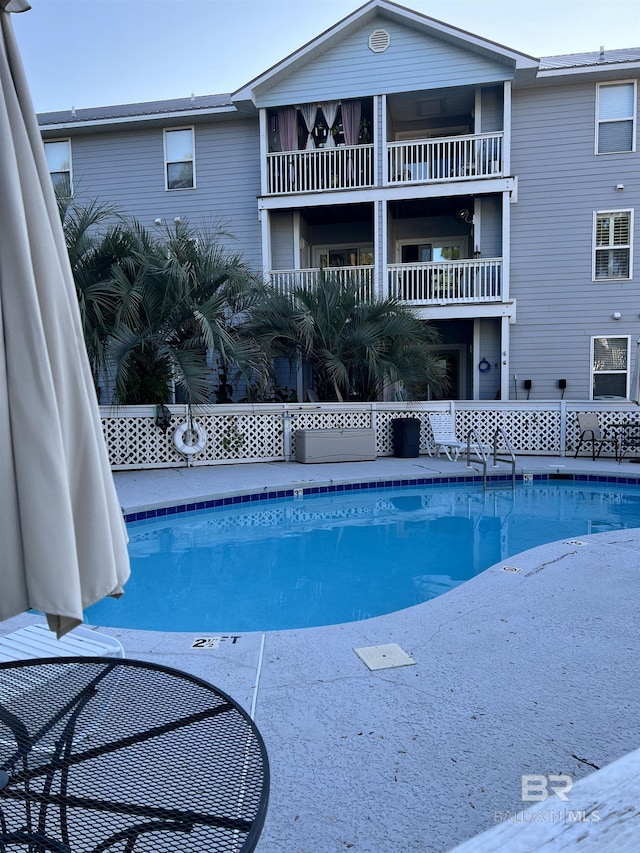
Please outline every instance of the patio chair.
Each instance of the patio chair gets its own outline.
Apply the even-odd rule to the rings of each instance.
[[[44,625],[33,624],[0,637],[0,662],[5,662],[38,658],[77,656],[103,656],[125,658],[123,646],[117,639],[83,627],[75,628],[60,639]]]
[[[457,461],[460,452],[464,449],[465,445],[457,439],[455,431],[455,417],[448,413],[428,413],[429,422],[433,436],[433,446],[436,457],[443,451],[450,461]],[[453,452],[453,459],[451,455]]]
[[[590,446],[593,461],[600,456],[603,446],[608,445],[612,445],[617,459],[618,453],[617,442],[617,438],[603,433],[600,427],[598,415],[594,412],[590,413],[579,412],[577,415],[579,430],[579,440],[574,458],[576,459],[583,445]]]

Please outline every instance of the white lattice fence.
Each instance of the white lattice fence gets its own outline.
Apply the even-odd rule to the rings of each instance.
[[[465,442],[470,429],[475,430],[484,447],[491,449],[496,431],[502,429],[516,453],[534,454],[539,453],[559,454],[561,450],[561,411],[523,409],[515,408],[510,409],[488,410],[474,410],[457,408],[456,416],[456,431],[458,439]]]
[[[194,461],[220,462],[278,460],[284,459],[282,413],[269,413],[262,415],[254,412],[246,414],[197,415],[195,419],[203,426],[207,434],[207,444],[202,453],[198,455]]]
[[[471,428],[475,430],[484,446],[490,449],[497,429],[502,428],[517,454],[539,454],[558,455],[574,453],[578,440],[577,411],[597,411],[603,433],[611,432],[616,425],[635,419],[640,420],[640,412],[636,406],[622,404],[617,408],[602,408],[596,404],[559,403],[553,404],[476,403],[466,401],[453,403],[396,404],[389,403],[357,404],[212,405],[192,410],[194,419],[205,431],[207,440],[204,449],[191,457],[188,464],[203,465],[264,461],[281,461],[295,457],[295,431],[299,429],[325,429],[376,428],[377,455],[386,456],[393,454],[392,421],[396,418],[416,417],[421,421],[420,450],[426,454],[431,437],[427,413],[437,411],[455,411],[457,438],[464,443]],[[165,432],[156,423],[156,409],[152,406],[117,409],[102,409],[103,428],[112,467],[117,470],[184,466],[188,461],[174,448],[173,439],[176,428],[187,419],[186,406],[170,406],[170,422]]]
[[[118,469],[149,467],[158,467],[184,464],[183,457],[178,454],[174,447],[172,439],[174,431],[183,420],[181,416],[172,415],[169,428],[164,432],[154,424],[155,410],[153,415],[131,415],[127,412],[122,412],[115,416],[102,417],[103,430],[112,467]]]
[[[204,449],[191,458],[190,464],[197,465],[235,462],[284,460],[283,420],[282,411],[258,412],[250,411],[221,413],[221,409],[229,407],[211,406],[193,412],[193,420],[204,429],[207,439]],[[175,429],[187,419],[185,407],[171,407],[171,422],[165,433],[156,423],[156,407],[132,407],[102,415],[103,428],[112,467],[117,470],[152,467],[178,467],[186,464],[185,457],[176,450],[173,440]]]

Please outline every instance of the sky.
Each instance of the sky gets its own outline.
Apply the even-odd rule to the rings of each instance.
[[[359,0],[29,0],[32,10],[11,16],[36,111],[41,112],[233,92],[363,5]],[[411,0],[398,4],[534,57],[568,53],[640,46],[640,4],[633,0],[430,0]]]

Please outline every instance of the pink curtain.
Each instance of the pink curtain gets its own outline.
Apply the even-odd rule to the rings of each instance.
[[[292,106],[277,110],[280,140],[283,151],[292,151],[297,149],[297,111]]]
[[[354,145],[358,144],[361,115],[361,100],[349,100],[342,102],[342,120],[345,142],[346,145]]]

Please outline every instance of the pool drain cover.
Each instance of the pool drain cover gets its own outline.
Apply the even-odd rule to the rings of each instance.
[[[377,646],[361,648],[354,648],[355,652],[371,671],[376,670],[406,666],[411,665],[415,665],[416,662],[396,644],[386,644]]]

